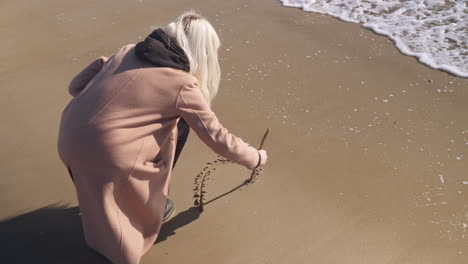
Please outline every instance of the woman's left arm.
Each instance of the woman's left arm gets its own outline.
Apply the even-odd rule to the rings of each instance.
[[[86,86],[96,75],[102,68],[109,58],[104,56],[102,56],[94,61],[90,64],[77,75],[73,78],[69,85],[68,90],[70,94],[74,97],[80,93]]]

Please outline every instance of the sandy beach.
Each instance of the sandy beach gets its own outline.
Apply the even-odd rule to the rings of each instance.
[[[3,173],[0,185],[0,261],[4,263],[107,263],[104,259],[85,247],[74,187],[56,152],[57,133],[61,112],[70,99],[67,89],[70,79],[98,56],[112,54],[125,44],[138,42],[156,27],[170,22],[182,12],[192,8],[206,16],[217,30],[222,42],[220,52],[222,76],[220,91],[213,107],[221,121],[230,131],[256,146],[268,126],[271,132],[265,144],[270,159],[258,181],[207,204],[202,215],[192,208],[194,179],[203,166],[218,157],[192,133],[173,174],[170,197],[176,202],[178,215],[163,227],[158,241],[140,263],[314,263],[391,264],[468,263],[468,80],[420,64],[415,58],[401,54],[389,40],[355,24],[341,21],[331,17],[284,7],[275,0],[235,1],[167,1],[58,1],[22,2],[7,0],[0,3],[0,20],[3,50],[0,54],[1,117],[2,121],[0,162]],[[251,174],[246,168],[231,164],[219,168],[207,186],[207,200],[212,199],[241,184]]]

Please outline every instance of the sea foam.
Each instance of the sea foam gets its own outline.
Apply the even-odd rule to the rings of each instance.
[[[402,53],[417,57],[419,61],[433,68],[443,70],[458,76],[468,78],[468,1],[464,0],[374,0],[370,1],[356,0],[279,0],[284,6],[301,8],[305,11],[325,14],[333,16],[345,21],[359,23],[377,33],[391,38]]]

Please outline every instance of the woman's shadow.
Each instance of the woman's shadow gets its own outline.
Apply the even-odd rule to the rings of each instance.
[[[99,264],[110,263],[107,259],[86,246],[82,228],[79,207],[68,208],[67,205],[54,204],[36,210],[0,221],[0,233],[1,263],[76,263]],[[197,208],[192,207],[180,213],[163,225],[160,232],[156,243],[166,240],[170,236],[175,234],[175,230],[194,221],[199,218],[200,214]]]

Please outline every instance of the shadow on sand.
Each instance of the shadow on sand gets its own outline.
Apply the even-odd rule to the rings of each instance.
[[[54,204],[36,210],[0,221],[0,237],[1,259],[2,263],[61,263],[66,264],[70,263],[105,264],[110,263],[107,259],[94,251],[88,248],[85,243],[78,207],[67,208],[66,205]],[[175,230],[196,220],[200,215],[198,209],[192,207],[180,213],[163,225],[156,243],[166,240],[170,236],[175,234]]]

